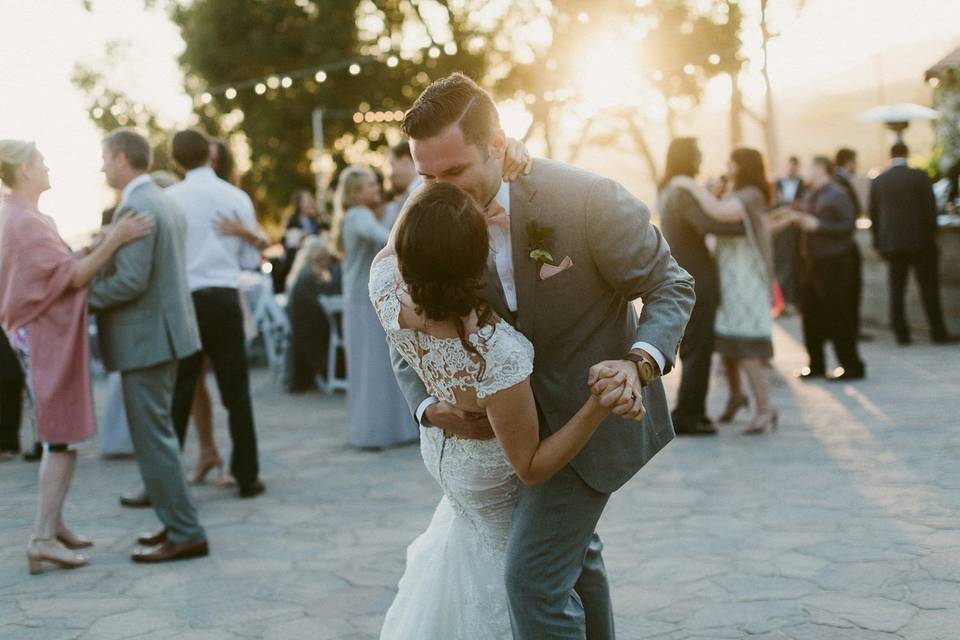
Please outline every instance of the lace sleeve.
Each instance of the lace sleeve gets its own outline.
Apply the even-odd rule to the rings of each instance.
[[[534,352],[532,344],[521,334],[507,323],[501,320],[489,343],[489,349],[485,355],[486,365],[483,378],[477,382],[476,394],[478,398],[485,398],[519,383],[526,379],[532,374],[534,361]]]
[[[389,256],[374,264],[371,270],[368,286],[370,298],[380,321],[384,328],[390,330],[399,329],[399,313],[400,309],[399,292],[399,280],[396,260],[395,256]]]

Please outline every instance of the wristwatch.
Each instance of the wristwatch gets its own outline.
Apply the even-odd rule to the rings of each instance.
[[[658,374],[658,369],[657,365],[649,355],[643,352],[634,351],[630,351],[623,359],[634,362],[637,368],[639,379],[641,386],[646,386],[656,378]]]

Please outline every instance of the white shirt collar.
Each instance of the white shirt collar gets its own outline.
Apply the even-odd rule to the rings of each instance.
[[[891,167],[900,166],[907,166],[907,160],[904,158],[893,158],[890,163]]]
[[[141,185],[148,183],[152,181],[149,175],[144,172],[132,180],[124,187],[121,193],[121,203],[127,200],[132,192]]]
[[[183,180],[187,180],[201,178],[215,178],[217,177],[212,167],[204,166],[187,171]]]
[[[502,181],[500,188],[494,199],[505,211],[508,216],[510,215],[510,183],[507,181]]]

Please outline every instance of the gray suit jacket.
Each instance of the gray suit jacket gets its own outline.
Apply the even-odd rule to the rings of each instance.
[[[542,437],[562,428],[586,400],[590,391],[586,384],[588,369],[599,361],[622,358],[637,340],[655,345],[665,355],[667,372],[671,369],[694,302],[693,279],[676,263],[660,231],[650,223],[649,209],[616,182],[562,163],[537,159],[530,174],[515,181],[510,188],[511,229],[518,307],[516,315],[507,310],[497,273],[488,271],[484,296],[495,311],[515,325],[535,346],[535,366],[531,381],[540,414]],[[662,384],[657,379],[643,391],[647,417],[640,423],[610,415],[571,464],[584,481],[597,491],[608,493],[620,487],[675,436]],[[529,257],[530,247],[526,226],[531,221],[555,231],[547,246],[558,264],[567,255],[574,266],[546,280],[540,280],[538,265]],[[394,352],[393,361],[399,383],[413,411],[429,395],[413,370]],[[639,298],[644,302],[639,320],[631,301]]]
[[[115,221],[135,211],[154,217],[154,228],[148,236],[123,246],[100,272],[88,291],[88,305],[97,315],[101,355],[109,371],[141,369],[188,356],[200,350],[199,334],[192,300],[186,279],[184,250],[186,225],[182,212],[172,199],[152,182],[136,187],[114,217]]]

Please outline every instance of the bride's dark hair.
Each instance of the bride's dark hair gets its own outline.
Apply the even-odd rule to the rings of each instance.
[[[395,249],[401,274],[417,311],[428,319],[453,324],[465,349],[477,355],[478,351],[467,339],[464,321],[473,312],[477,313],[479,327],[488,323],[492,312],[479,294],[489,251],[489,238],[485,216],[470,196],[453,184],[438,182],[425,186],[411,197],[400,216],[395,238]]]

